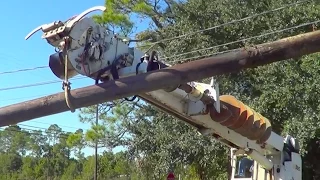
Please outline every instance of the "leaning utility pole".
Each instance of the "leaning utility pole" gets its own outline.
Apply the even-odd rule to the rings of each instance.
[[[94,180],[98,180],[98,140],[96,136],[95,143],[95,161],[94,176]],[[99,104],[97,104],[96,107],[96,115],[95,119],[96,117],[95,125],[98,126],[99,124]]]
[[[199,80],[213,76],[239,71],[248,68],[252,68],[268,64],[279,61],[295,58],[320,51],[320,31],[317,31],[295,36],[268,43],[257,45],[253,47],[240,48],[231,52],[170,67],[134,76],[122,78],[115,81],[111,81],[97,85],[90,86],[72,90],[70,99],[75,108],[80,108],[135,95],[142,95],[147,92],[174,86],[192,81]],[[68,111],[69,109],[65,102],[65,98],[64,93],[58,93],[52,95],[0,108],[0,126],[4,126],[21,122],[41,117]]]

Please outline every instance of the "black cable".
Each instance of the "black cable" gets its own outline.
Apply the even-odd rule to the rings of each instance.
[[[139,73],[138,71],[140,66],[143,62],[143,60],[142,58],[138,64],[137,63],[136,70],[136,75],[140,74]],[[130,99],[126,97],[124,98],[126,101],[133,102],[137,97],[137,95],[135,95]]]

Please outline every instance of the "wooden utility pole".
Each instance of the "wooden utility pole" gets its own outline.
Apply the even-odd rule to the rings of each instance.
[[[94,176],[94,180],[98,180],[98,140],[96,137],[95,142],[95,161]],[[96,107],[96,120],[95,125],[98,126],[99,124],[99,104],[97,104]]]
[[[247,68],[251,68],[268,64],[279,61],[295,58],[320,51],[320,30],[291,37],[268,43],[257,45],[253,47],[240,48],[231,52],[203,59],[190,62],[135,76],[127,77],[118,80],[72,90],[70,99],[75,108],[79,108],[93,105],[105,102],[156,90],[206,78],[213,76],[236,72]],[[58,113],[64,112],[69,110],[66,104],[64,93],[59,93],[12,105],[0,108],[0,126],[4,126]]]

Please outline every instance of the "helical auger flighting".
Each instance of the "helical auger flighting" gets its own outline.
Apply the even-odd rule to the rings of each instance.
[[[241,135],[257,142],[257,144],[262,144],[266,142],[270,136],[272,131],[271,124],[269,120],[240,101],[233,96],[229,95],[220,95],[221,108],[222,107],[219,114],[214,107],[209,105],[208,107],[208,111],[212,120],[219,123],[224,126],[228,127],[229,129],[233,130]]]

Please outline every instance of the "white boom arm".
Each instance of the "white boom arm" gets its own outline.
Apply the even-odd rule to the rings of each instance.
[[[231,148],[232,166],[232,179],[287,180],[293,179],[298,180],[302,180],[302,165],[301,158],[299,154],[299,146],[296,140],[290,136],[284,138],[271,131],[272,127],[270,121],[241,102],[231,95],[219,95],[219,90],[218,85],[213,78],[210,84],[195,82],[191,82],[187,84],[182,84],[178,87],[172,87],[143,94],[139,94],[140,98],[168,113],[188,123],[197,128],[202,135],[210,135]],[[45,25],[40,26],[30,33],[26,39],[41,29],[44,33],[42,37],[51,45],[59,51],[51,55],[49,59],[49,65],[53,73],[62,80],[67,75],[67,79],[79,74],[89,77],[98,81],[106,81],[156,70],[169,66],[157,60],[156,53],[146,54],[134,48],[129,48],[127,42],[109,31],[105,27],[94,22],[93,18],[83,17],[87,14],[95,10],[106,10],[102,5],[88,9],[79,15],[64,22],[58,21]],[[249,156],[255,161],[244,158],[237,163],[237,157],[242,155]],[[65,71],[67,65],[67,71]]]

